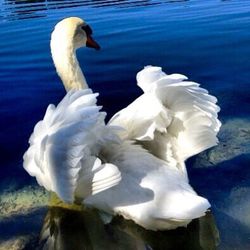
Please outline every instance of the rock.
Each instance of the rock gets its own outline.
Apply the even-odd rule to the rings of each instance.
[[[225,213],[241,222],[244,225],[249,228],[250,226],[250,213],[249,215],[250,207],[250,199],[249,195],[250,189],[249,187],[235,187],[231,192],[229,198],[228,197],[229,204],[227,208],[225,209]]]
[[[217,165],[222,162],[227,161],[236,157],[242,154],[250,154],[250,121],[246,119],[235,118],[227,121],[223,124],[220,131],[218,136],[219,140],[219,144],[211,149],[201,153],[196,157],[194,165],[195,168],[210,167]]]
[[[3,192],[0,196],[0,221],[3,219],[10,217],[17,214],[19,215],[22,214],[26,214],[31,212],[36,209],[48,206],[49,198],[49,193],[43,188],[36,186],[28,186],[16,191],[8,191],[10,190]]]
[[[14,250],[20,250],[25,248],[26,244],[30,241],[30,237],[28,236],[19,236],[21,237],[16,237],[12,239],[7,240],[2,242],[0,242],[0,250],[7,250],[5,249]]]

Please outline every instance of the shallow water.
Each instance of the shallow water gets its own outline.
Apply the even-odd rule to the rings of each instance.
[[[212,209],[220,235],[219,249],[250,249],[250,228],[249,165],[249,126],[249,118],[250,40],[250,1],[246,0],[221,1],[217,0],[204,1],[198,0],[169,1],[165,0],[104,1],[39,1],[7,1],[1,0],[0,25],[0,131],[1,177],[0,191],[10,196],[22,190],[28,194],[27,185],[35,184],[34,180],[26,174],[22,167],[22,156],[28,145],[28,139],[35,123],[43,116],[45,109],[49,103],[58,103],[65,93],[63,88],[56,74],[50,57],[49,44],[50,34],[57,21],[67,16],[78,16],[84,18],[93,27],[95,39],[101,44],[102,48],[100,52],[84,49],[79,50],[78,56],[90,87],[100,93],[99,102],[110,115],[129,103],[140,94],[135,81],[135,75],[144,65],[159,65],[168,73],[183,73],[191,79],[200,83],[218,98],[221,109],[220,117],[224,124],[220,135],[221,145],[188,162],[190,181],[197,191],[209,199],[212,205]],[[23,235],[38,234],[42,226],[42,221],[45,211],[35,210],[25,215],[14,216],[13,221],[0,220],[0,228],[6,227],[0,230],[0,241]],[[147,243],[152,249],[169,249],[166,247],[158,246]],[[186,243],[184,249],[192,249],[190,244]],[[1,196],[0,206],[4,207],[3,196]],[[36,219],[36,223],[32,225],[32,219]],[[27,222],[25,227],[20,221]],[[21,199],[17,194],[14,199]]]

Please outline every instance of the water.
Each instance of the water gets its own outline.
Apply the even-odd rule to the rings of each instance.
[[[7,1],[1,0],[0,25],[0,127],[1,177],[0,188],[2,192],[9,190],[9,194],[22,190],[27,186],[36,182],[25,173],[22,167],[22,156],[28,145],[28,139],[34,125],[43,115],[48,103],[58,103],[65,93],[52,64],[49,48],[50,34],[58,20],[68,16],[78,16],[85,19],[93,28],[95,39],[100,43],[102,50],[98,52],[86,49],[78,50],[78,57],[88,82],[93,90],[100,92],[99,102],[108,113],[109,117],[137,97],[141,92],[136,86],[135,75],[144,65],[159,65],[168,73],[183,73],[191,79],[200,83],[218,98],[221,109],[220,116],[225,126],[220,135],[221,143],[218,148],[189,161],[189,168],[191,183],[199,193],[209,198],[220,235],[219,249],[250,249],[250,220],[248,212],[250,208],[249,185],[250,172],[249,167],[249,124],[250,35],[250,0],[221,1],[217,0],[204,1],[198,0],[169,1],[165,0],[104,1],[41,1]],[[0,231],[0,240],[7,240],[17,235],[39,232],[43,215],[32,213],[29,218],[40,218],[40,225],[25,227],[19,222],[14,230]],[[0,222],[0,227],[12,228],[14,223]],[[182,249],[192,249],[190,242]],[[173,249],[174,245],[170,248],[154,247],[154,249]],[[212,162],[211,166],[205,166],[205,162]]]

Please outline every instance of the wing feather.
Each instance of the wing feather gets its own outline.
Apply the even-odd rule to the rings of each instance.
[[[176,165],[181,165],[183,169],[183,162],[188,158],[218,143],[217,136],[221,124],[218,118],[218,113],[220,109],[217,105],[217,100],[214,96],[210,95],[206,89],[200,87],[199,83],[189,81],[186,76],[179,74],[166,75],[160,67],[147,66],[137,74],[137,82],[139,87],[145,92],[126,108],[117,113],[110,121],[110,124],[120,126],[127,129],[121,133],[122,138],[136,140],[152,153],[164,160],[173,163],[175,158]]]
[[[120,172],[116,166],[108,163],[102,163],[100,158],[93,156],[97,154],[101,143],[104,143],[112,137],[107,136],[112,134],[111,127],[106,127],[104,121],[105,113],[100,111],[100,107],[96,106],[96,98],[99,94],[93,94],[91,90],[70,91],[57,106],[49,105],[46,112],[43,120],[37,123],[29,140],[30,146],[24,156],[24,167],[29,174],[36,177],[39,184],[43,186],[48,190],[54,191],[63,200],[72,203],[80,191],[82,200],[89,195],[94,194],[116,185],[121,179]],[[104,133],[106,139],[102,138]]]

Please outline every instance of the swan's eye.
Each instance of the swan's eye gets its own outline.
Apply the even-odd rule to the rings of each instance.
[[[88,35],[92,35],[93,31],[92,33],[92,30],[89,25],[84,25],[86,26],[82,26],[81,29],[85,31],[87,35],[88,37]]]

